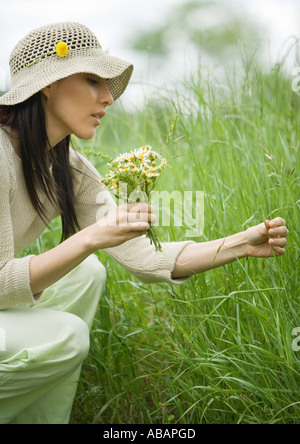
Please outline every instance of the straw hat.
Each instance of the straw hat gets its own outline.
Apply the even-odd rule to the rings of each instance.
[[[45,87],[60,79],[79,73],[89,73],[107,79],[107,84],[114,99],[118,99],[126,88],[133,72],[133,65],[121,59],[105,54],[95,35],[86,27],[78,23],[71,22],[53,24],[37,28],[31,32],[17,44],[10,57],[11,83],[11,90],[0,98],[0,105],[13,105],[23,102]]]

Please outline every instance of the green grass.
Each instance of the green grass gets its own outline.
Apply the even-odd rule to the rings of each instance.
[[[112,156],[148,143],[167,158],[172,167],[163,174],[158,184],[159,190],[200,190],[205,192],[205,224],[203,236],[192,240],[201,242],[227,236],[278,215],[286,219],[290,234],[285,257],[266,259],[250,258],[195,276],[182,287],[164,283],[148,285],[142,284],[103,252],[97,253],[108,271],[108,281],[92,331],[90,354],[84,365],[72,417],[72,423],[176,424],[209,423],[294,424],[300,422],[300,353],[292,350],[292,330],[300,325],[299,209],[300,205],[300,162],[299,141],[300,97],[292,91],[291,83],[279,65],[269,73],[264,73],[253,65],[239,75],[235,75],[226,85],[204,81],[200,74],[183,83],[181,93],[171,99],[160,97],[152,100],[138,113],[127,113],[118,108],[112,109],[104,120],[97,141],[77,144],[82,151],[90,149]],[[157,227],[164,240],[186,240],[184,228],[172,227]],[[89,155],[102,174],[107,173],[105,161],[97,156]],[[41,249],[51,247],[52,234],[46,233],[42,239]],[[171,122],[177,116],[176,127],[170,135]]]

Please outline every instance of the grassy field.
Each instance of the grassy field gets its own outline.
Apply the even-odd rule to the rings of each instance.
[[[192,240],[202,242],[227,236],[279,215],[286,219],[290,233],[285,257],[266,259],[245,259],[191,278],[185,285],[179,286],[164,283],[145,286],[101,251],[98,255],[108,271],[108,280],[91,336],[91,351],[84,365],[72,417],[72,423],[132,424],[253,423],[300,423],[300,352],[292,350],[293,329],[300,326],[300,268],[299,264],[300,240],[300,150],[300,97],[291,89],[291,80],[286,78],[280,64],[267,74],[252,65],[234,76],[225,84],[208,82],[200,74],[183,82],[180,92],[167,99],[159,95],[151,100],[137,113],[125,113],[119,108],[112,109],[104,120],[97,139],[93,144],[75,142],[82,152],[95,151],[112,156],[148,143],[167,158],[172,168],[164,172],[158,183],[158,190],[200,190],[205,192],[205,223],[203,236]],[[186,240],[184,229],[173,226],[157,228],[165,241]],[[104,175],[107,171],[105,160],[91,153],[87,155]],[[51,248],[52,237],[41,237],[39,249]],[[176,129],[172,124],[177,117]]]

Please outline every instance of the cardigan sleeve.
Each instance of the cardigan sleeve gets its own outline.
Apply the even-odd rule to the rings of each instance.
[[[0,310],[2,310],[18,304],[34,304],[36,301],[31,291],[30,280],[29,265],[32,255],[17,259],[14,258],[14,243],[13,230],[10,209],[10,173],[9,166],[2,148],[0,146],[0,167],[1,171],[0,178],[0,264]]]
[[[177,284],[182,284],[188,281],[191,277],[172,279],[172,273],[176,264],[176,259],[184,248],[195,241],[167,242],[162,244],[162,252],[156,252],[154,245],[150,243],[150,240],[144,235],[128,241],[116,247],[108,248],[104,250],[117,262],[143,283],[166,282]],[[110,192],[101,182],[101,176],[89,161],[83,156],[72,151],[72,161],[74,169],[76,203],[75,207],[77,216],[81,229],[93,224],[102,218],[117,205]]]

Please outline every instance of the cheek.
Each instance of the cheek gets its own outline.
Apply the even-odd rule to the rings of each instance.
[[[64,94],[57,94],[52,103],[52,111],[55,116],[62,122],[70,126],[78,125],[84,116],[87,109],[87,104],[85,103],[85,99],[77,94]]]
[[[61,83],[55,92],[54,99],[57,105],[56,108],[60,108],[63,112],[71,114],[81,114],[89,108],[89,103],[91,99],[87,93],[87,90],[80,84],[73,82],[67,81]]]
[[[94,92],[83,83],[67,82],[60,82],[52,93],[51,99],[48,104],[50,112],[59,126],[64,128],[64,132],[73,134],[82,139],[90,139],[94,136],[96,127],[93,123],[91,116],[95,109],[95,104]]]

